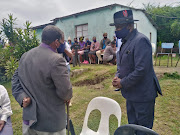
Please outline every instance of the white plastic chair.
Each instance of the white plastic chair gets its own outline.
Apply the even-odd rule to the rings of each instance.
[[[109,118],[111,114],[113,114],[117,117],[118,121],[118,127],[120,126],[121,120],[121,109],[118,103],[112,99],[105,97],[97,97],[93,99],[92,99],[89,104],[87,108],[85,116],[82,130],[80,134],[81,135],[109,135]],[[98,109],[101,113],[101,118],[98,130],[96,132],[88,128],[88,118],[91,112],[92,111]]]

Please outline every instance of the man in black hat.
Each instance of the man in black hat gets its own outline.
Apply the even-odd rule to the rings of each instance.
[[[133,19],[132,10],[122,10],[114,14],[114,23],[111,23],[110,26],[115,26],[116,30],[115,32],[117,39],[122,39],[122,44],[119,51],[117,53],[118,58],[117,59],[117,70],[116,77],[113,79],[112,84],[115,87],[120,89],[123,96],[126,100],[127,113],[128,119],[129,124],[135,124],[144,126],[152,129],[153,125],[154,115],[154,111],[155,99],[158,95],[157,96],[157,92],[162,95],[161,89],[153,68],[152,59],[152,49],[151,44],[149,40],[146,36],[134,29],[134,21],[139,21]],[[138,135],[143,135],[143,133],[138,133]]]

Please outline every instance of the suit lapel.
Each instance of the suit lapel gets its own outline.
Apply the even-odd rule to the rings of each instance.
[[[132,39],[133,39],[137,32],[136,28],[134,31],[133,29],[133,32],[127,41],[123,46],[121,50],[120,52],[119,50],[119,57],[120,59],[119,58],[121,64],[122,57],[125,52],[125,51],[130,44]]]

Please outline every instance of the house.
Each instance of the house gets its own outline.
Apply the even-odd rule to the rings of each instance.
[[[46,24],[34,27],[32,28],[35,29],[39,39],[40,39],[42,31],[42,29],[46,26],[50,24],[58,26],[64,33],[65,35],[65,39],[68,39],[69,36],[73,40],[74,37],[79,37],[81,36],[88,37],[91,41],[93,36],[96,36],[98,42],[99,41],[103,38],[103,33],[108,33],[108,38],[112,40],[113,39],[115,27],[109,26],[109,24],[113,22],[113,14],[118,11],[131,9],[133,12],[134,19],[140,20],[136,22],[135,23],[135,28],[137,28],[137,30],[145,35],[150,39],[151,43],[155,43],[156,45],[157,39],[157,27],[145,10],[139,9],[137,9],[130,7],[118,4],[113,4],[109,5],[93,9],[73,14],[53,19],[51,23]]]

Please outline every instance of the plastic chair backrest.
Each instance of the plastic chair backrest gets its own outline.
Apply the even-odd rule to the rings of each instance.
[[[140,131],[145,134],[148,135],[158,135],[156,132],[151,129],[147,128],[143,126],[132,124],[126,124],[128,125],[124,125],[117,128],[114,134],[115,135],[135,135],[136,131]]]
[[[105,97],[97,97],[93,99],[92,99],[89,104],[87,108],[84,120],[82,131],[80,135],[109,135],[109,118],[111,114],[113,114],[117,117],[118,121],[118,127],[120,126],[121,120],[121,109],[118,103],[112,99]],[[92,111],[98,109],[101,113],[101,117],[99,127],[96,133],[95,131],[94,131],[88,128],[88,118],[91,112]]]

